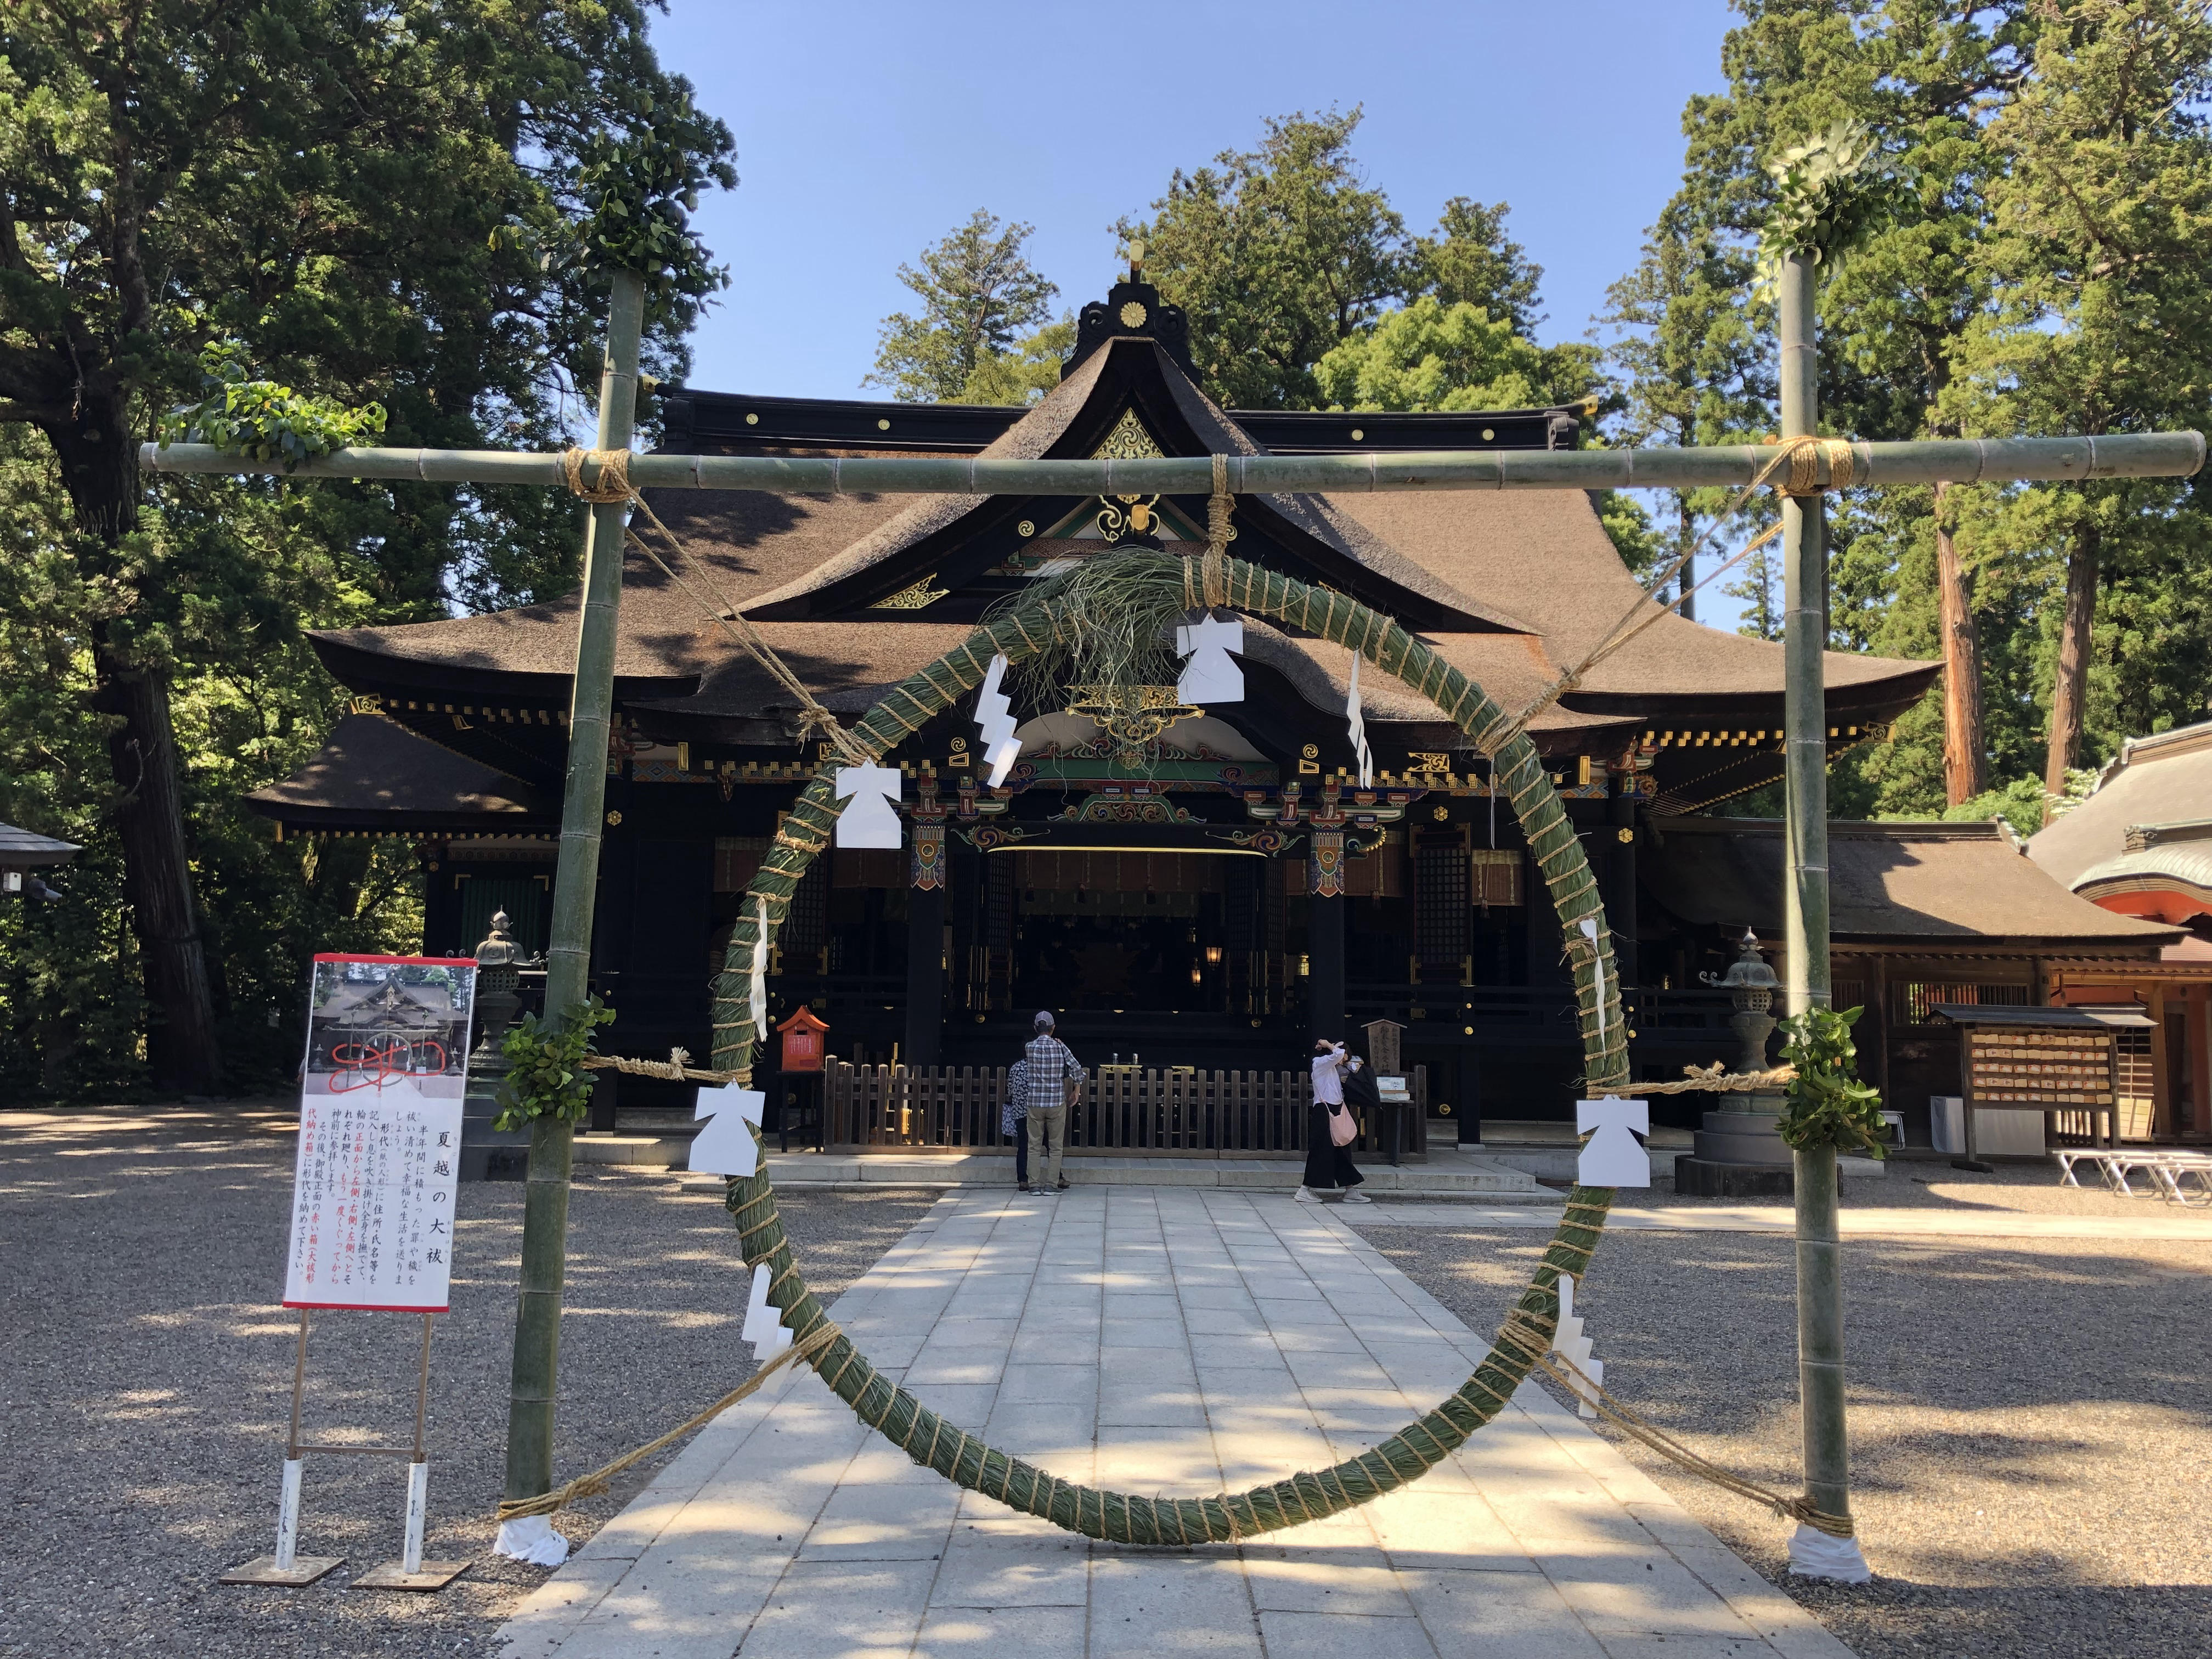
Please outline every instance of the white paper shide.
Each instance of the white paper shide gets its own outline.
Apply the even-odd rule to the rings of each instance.
[[[837,799],[848,800],[836,822],[834,844],[840,848],[896,849],[902,846],[902,830],[896,804],[902,794],[902,773],[896,767],[866,765],[838,769],[833,790]]]

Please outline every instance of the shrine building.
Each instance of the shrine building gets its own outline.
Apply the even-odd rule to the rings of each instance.
[[[902,850],[825,852],[799,889],[772,962],[772,1018],[811,1006],[837,1056],[927,1066],[1007,1063],[1042,1006],[1085,1061],[1298,1068],[1312,1038],[1386,1017],[1406,1024],[1406,1063],[1427,1066],[1431,1115],[1570,1116],[1581,1054],[1557,918],[1481,757],[1437,708],[1371,669],[1359,684],[1376,782],[1361,791],[1346,727],[1349,652],[1248,616],[1242,702],[1196,708],[1154,687],[1140,708],[1085,704],[1079,693],[1016,709],[1024,751],[1003,788],[983,778],[971,696],[885,757],[906,774]],[[1724,968],[1747,922],[1778,951],[1779,868],[1774,826],[1707,815],[1782,774],[1783,649],[1668,614],[1536,717],[1529,729],[1584,840],[1611,917],[1639,1077],[1733,1055],[1727,999],[1698,981]],[[526,950],[546,944],[577,623],[574,597],[494,614],[314,636],[356,710],[297,775],[250,798],[284,835],[390,835],[415,842],[428,877],[425,951],[466,954],[503,908]],[[745,886],[785,811],[823,754],[787,696],[659,570],[633,555],[625,574],[592,980],[620,1015],[602,1046],[631,1054],[710,1052],[709,989]],[[854,719],[1036,575],[1120,544],[1201,551],[1207,502],[1198,497],[849,496],[672,489],[649,500],[696,559],[693,580],[743,611],[828,708]],[[1198,388],[1182,313],[1134,279],[1084,308],[1061,384],[1027,410],[664,392],[662,451],[714,455],[1095,457],[1571,449],[1589,435],[1576,407],[1439,414],[1224,411]],[[1235,503],[1233,555],[1353,597],[1413,629],[1509,710],[1525,707],[1638,604],[1640,591],[1580,491],[1244,495]],[[1982,982],[2029,985],[2036,960],[2154,957],[2177,932],[2078,900],[1979,825],[1919,845],[1887,826],[1838,827],[1844,857],[1870,860],[1857,911],[1839,899],[1837,975],[1876,995],[1885,1067],[1893,1014]],[[1830,652],[1826,665],[1829,754],[1878,739],[1936,677],[1938,665]],[[667,1085],[625,1077],[625,1103],[662,1104]],[[1884,885],[1898,869],[1929,872],[1911,895]]]

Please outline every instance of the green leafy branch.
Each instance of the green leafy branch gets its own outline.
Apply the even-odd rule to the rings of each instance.
[[[1843,1011],[1813,1007],[1778,1023],[1784,1042],[1782,1058],[1796,1070],[1778,1128],[1782,1140],[1794,1149],[1827,1146],[1842,1152],[1865,1152],[1882,1157],[1886,1132],[1879,1091],[1855,1077],[1856,1051],[1851,1031],[1864,1009]]]
[[[163,448],[173,441],[203,443],[257,460],[282,459],[288,471],[307,459],[338,449],[372,444],[386,430],[386,415],[381,404],[373,402],[355,409],[327,398],[300,393],[274,381],[250,378],[246,346],[234,338],[211,342],[201,352],[202,398],[198,404],[173,409],[157,420],[156,437]]]
[[[634,271],[651,288],[696,300],[727,286],[727,268],[714,265],[687,216],[697,209],[700,191],[711,184],[734,188],[737,176],[724,159],[728,136],[713,118],[701,115],[684,95],[658,104],[642,88],[635,92],[633,120],[626,132],[597,131],[580,148],[577,179],[586,215],[541,260],[549,270],[574,264]]]
[[[1758,266],[1759,286],[1771,290],[1778,282],[1784,263],[1794,254],[1832,267],[1870,238],[1890,216],[1892,192],[1887,179],[1865,170],[1878,149],[1869,130],[1857,123],[1838,122],[1808,142],[1787,149],[1766,169],[1776,182],[1777,195],[1760,238]]]
[[[501,1109],[493,1126],[501,1131],[524,1127],[534,1119],[547,1116],[574,1121],[586,1115],[593,1079],[580,1063],[592,1051],[592,1031],[597,1026],[613,1023],[617,1014],[594,997],[548,1020],[528,1013],[505,1036],[501,1049],[510,1067],[495,1096]]]

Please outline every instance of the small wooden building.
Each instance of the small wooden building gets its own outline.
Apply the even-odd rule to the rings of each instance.
[[[2212,721],[2127,742],[2087,799],[2057,817],[2027,843],[2029,854],[2048,874],[2103,910],[2173,929],[2156,956],[2121,962],[2062,964],[2049,988],[2051,1000],[2074,1006],[2133,1005],[2149,1018],[2151,1030],[2122,1036],[2121,1133],[2126,1139],[2212,1141]]]

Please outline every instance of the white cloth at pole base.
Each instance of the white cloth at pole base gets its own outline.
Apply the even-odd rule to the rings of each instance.
[[[835,843],[837,848],[895,850],[903,845],[902,828],[895,804],[902,795],[903,774],[896,767],[870,765],[837,769],[833,790],[838,799],[850,798],[836,823]]]
[[[423,1540],[427,1516],[427,1461],[410,1463],[401,1571],[410,1576],[422,1571]]]
[[[1838,1538],[1801,1522],[1789,1540],[1790,1571],[1796,1575],[1855,1584],[1869,1583],[1873,1576],[1856,1538]]]
[[[550,1516],[532,1515],[501,1522],[493,1548],[494,1553],[543,1566],[557,1567],[568,1559],[571,1545],[566,1536],[554,1530]]]
[[[284,1461],[281,1485],[280,1511],[274,1558],[275,1567],[281,1571],[291,1571],[296,1559],[296,1542],[301,1500],[303,1463],[298,1457]]]
[[[1176,653],[1188,658],[1177,683],[1177,701],[1185,705],[1202,706],[1243,702],[1246,694],[1243,672],[1229,653],[1243,650],[1243,625],[1241,620],[1222,620],[1208,616],[1194,624],[1179,624],[1176,630]]]

